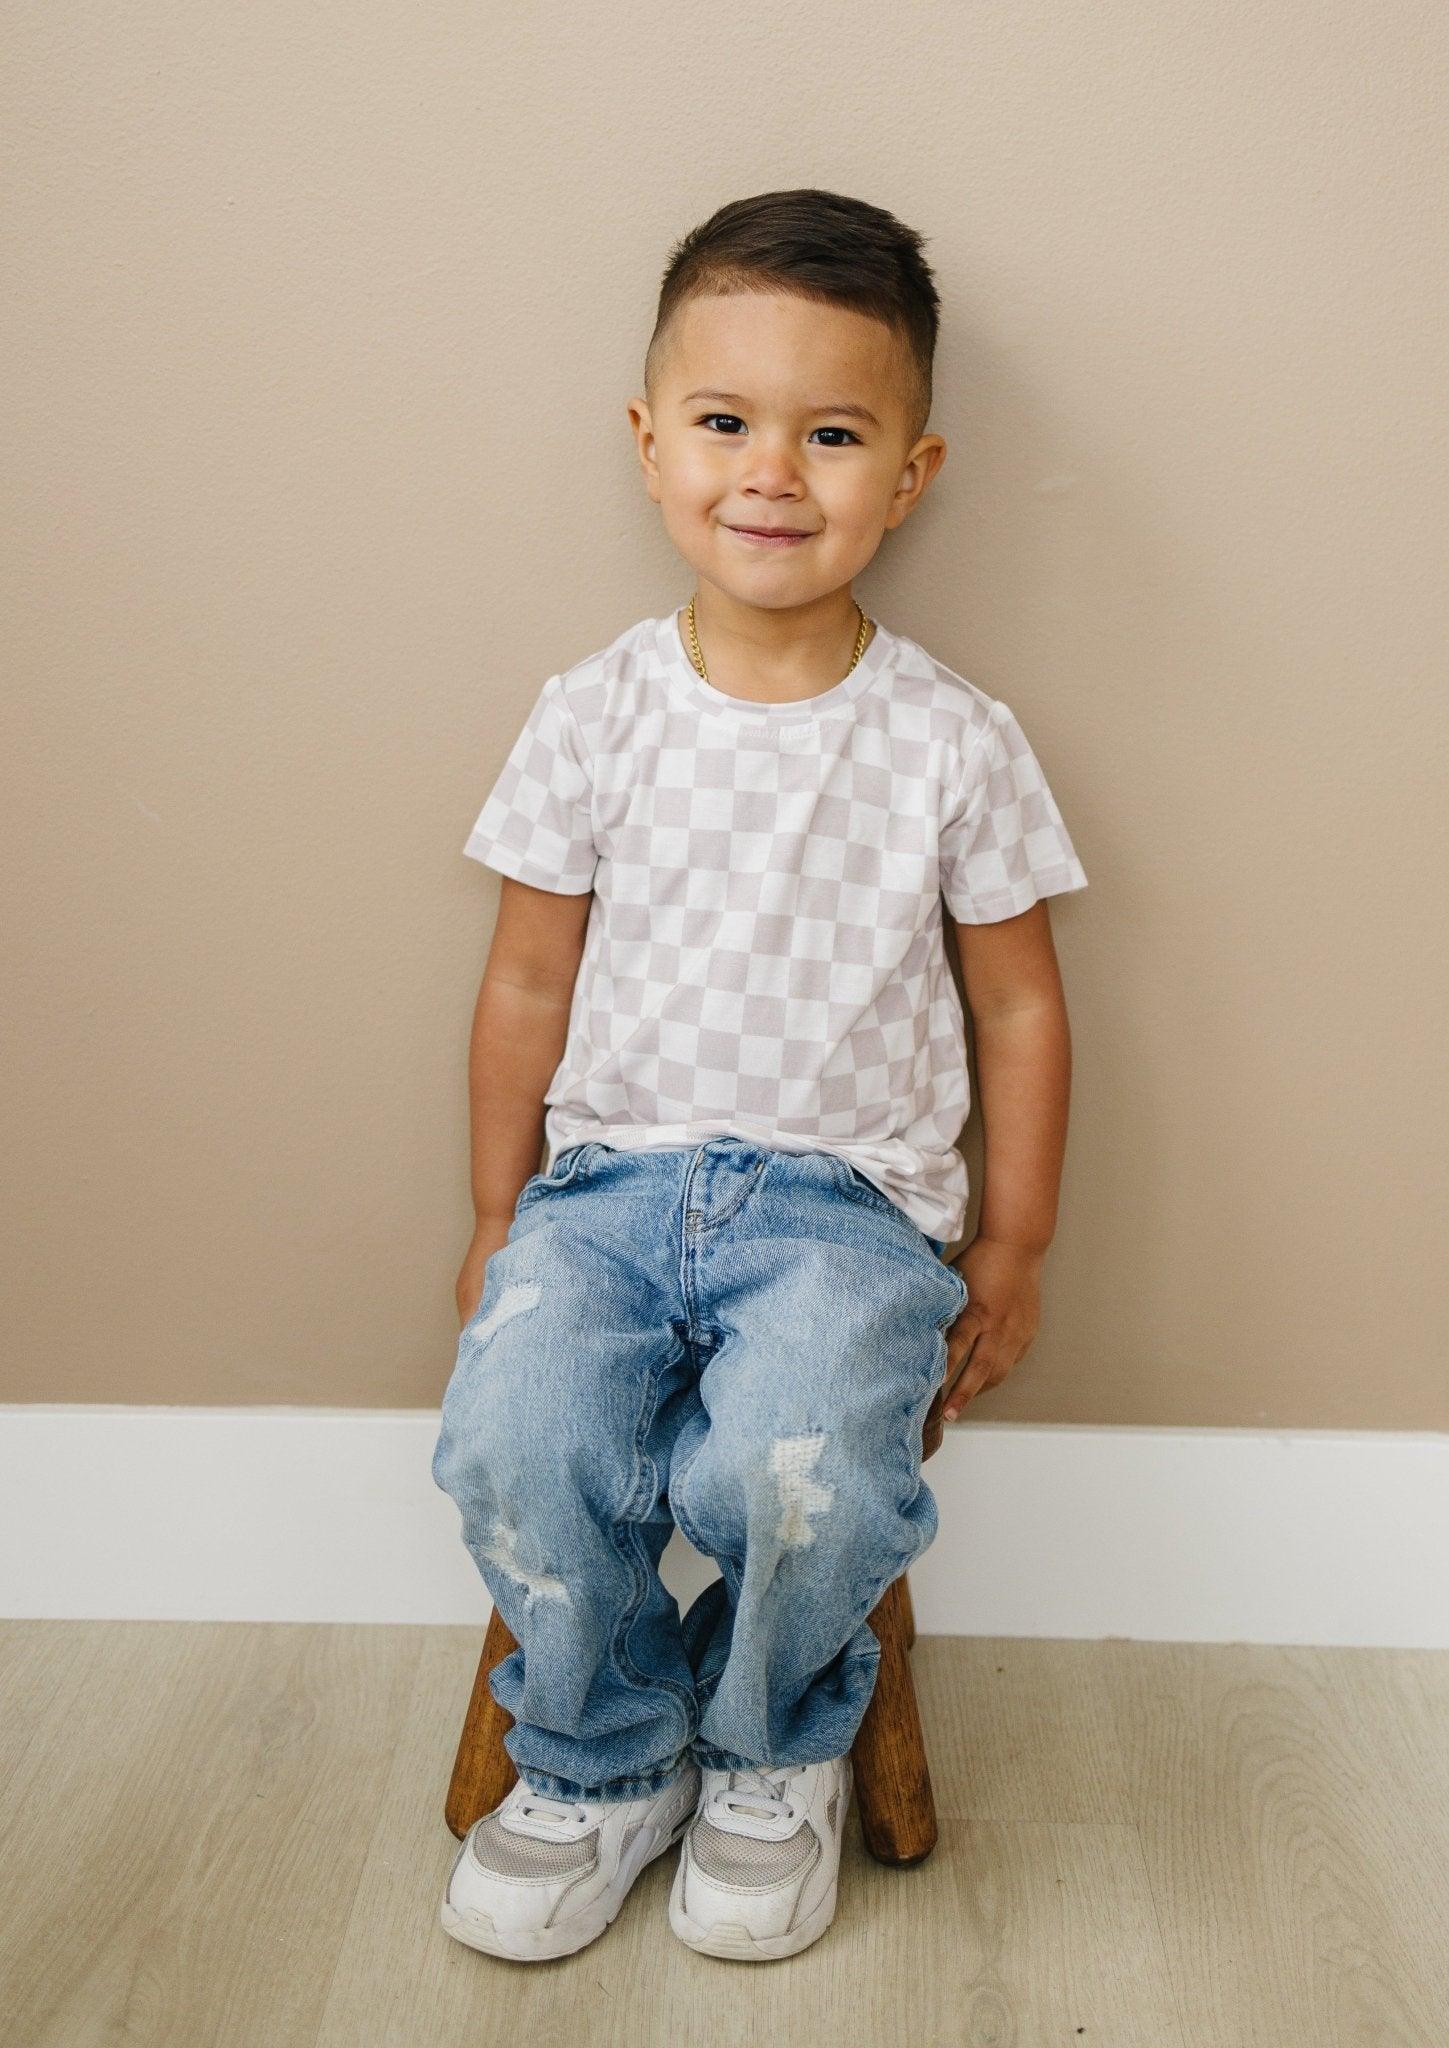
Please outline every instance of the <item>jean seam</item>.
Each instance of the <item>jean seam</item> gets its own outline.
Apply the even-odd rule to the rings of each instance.
[[[683,1715],[685,1744],[692,1738],[691,1720],[695,1709],[694,1692],[663,1675],[643,1672],[634,1661],[628,1649],[628,1636],[642,1609],[648,1588],[649,1568],[638,1520],[629,1513],[639,1495],[643,1464],[647,1462],[658,1478],[658,1468],[643,1449],[644,1440],[658,1407],[661,1369],[657,1366],[646,1375],[645,1396],[635,1430],[635,1484],[622,1513],[612,1522],[616,1551],[620,1549],[619,1536],[623,1533],[634,1582],[634,1595],[615,1632],[610,1649],[621,1675],[646,1689],[661,1691],[673,1699]]]
[[[671,1510],[677,1525],[693,1548],[702,1556],[713,1558],[716,1563],[720,1562],[722,1556],[728,1558],[735,1566],[737,1573],[743,1578],[744,1562],[729,1552],[716,1552],[705,1540],[690,1516],[674,1498],[672,1493],[670,1499]],[[685,1471],[691,1470],[698,1459],[700,1451],[696,1451]]]
[[[679,1503],[676,1487],[682,1488],[683,1482],[701,1454],[707,1441],[707,1433],[700,1440],[677,1475],[671,1471],[667,1488],[668,1503],[671,1515],[680,1531],[690,1540],[688,1529],[680,1518]]]
[[[642,1671],[629,1653],[627,1637],[642,1610],[648,1579],[647,1554],[641,1554],[642,1540],[638,1524],[628,1524],[627,1539],[635,1583],[635,1595],[617,1633],[614,1648],[623,1675],[642,1688],[661,1692],[673,1699],[680,1709],[683,1722],[683,1742],[687,1745],[693,1735],[692,1717],[695,1704],[694,1693],[666,1676]]]
[[[693,1235],[697,1239],[731,1221],[757,1187],[769,1164],[768,1154],[759,1161],[745,1185],[727,1210],[706,1220],[702,1220]]]

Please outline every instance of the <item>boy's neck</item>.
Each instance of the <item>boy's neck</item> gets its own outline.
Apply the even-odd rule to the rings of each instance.
[[[848,586],[813,605],[780,611],[741,603],[702,581],[694,597],[695,629],[710,685],[730,696],[767,703],[802,701],[828,691],[842,680],[850,668],[860,628],[861,611]],[[678,613],[679,632],[688,657],[692,659],[688,603]],[[873,620],[867,625],[866,647],[877,630]]]

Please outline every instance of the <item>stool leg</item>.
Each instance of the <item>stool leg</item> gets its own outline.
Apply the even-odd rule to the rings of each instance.
[[[918,1862],[930,1854],[937,1841],[937,1822],[916,1695],[910,1665],[906,1621],[909,1594],[904,1573],[885,1591],[868,1620],[882,1647],[874,1692],[851,1750],[855,1791],[866,1848],[878,1861],[900,1867]]]
[[[908,1575],[903,1573],[898,1581],[899,1585],[906,1645],[908,1649],[913,1649],[916,1636],[916,1627]]]
[[[517,1640],[495,1606],[491,1617],[451,1775],[445,1806],[445,1819],[452,1833],[461,1840],[475,1820],[495,1809],[515,1783],[518,1773],[503,1744],[503,1736],[514,1720],[493,1698],[488,1681],[491,1670],[517,1647]]]

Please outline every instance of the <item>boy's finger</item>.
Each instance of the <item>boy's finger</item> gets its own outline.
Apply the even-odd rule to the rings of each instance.
[[[949,1387],[943,1410],[943,1420],[955,1421],[961,1409],[983,1388],[988,1376],[988,1367],[985,1360],[978,1357],[964,1367],[958,1379]]]

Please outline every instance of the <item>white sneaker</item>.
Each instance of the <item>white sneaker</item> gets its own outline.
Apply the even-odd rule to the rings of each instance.
[[[680,1839],[698,1803],[699,1767],[690,1760],[663,1790],[628,1801],[577,1802],[537,1793],[520,1779],[499,1806],[473,1824],[461,1842],[442,1900],[440,1918],[444,1930],[468,1946],[496,1956],[539,1961],[573,1953],[599,1937],[613,1921],[640,1870]]]
[[[827,1761],[772,1771],[703,1770],[698,1810],[686,1834],[670,1897],[669,1914],[671,1929],[690,1947],[710,1955],[745,1960],[777,1959],[800,1952],[826,1931],[835,1914],[841,1845],[853,1778],[849,1755]]]

